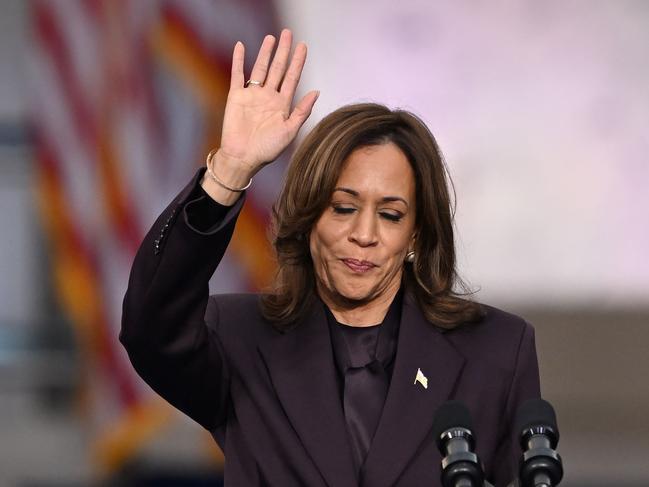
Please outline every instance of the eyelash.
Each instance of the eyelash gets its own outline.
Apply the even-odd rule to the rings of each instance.
[[[350,214],[356,211],[355,208],[336,206],[331,207],[335,213],[343,215]],[[394,222],[398,222],[402,219],[403,215],[396,215],[391,213],[381,212],[379,214],[384,218],[389,221]]]
[[[382,217],[392,222],[398,222],[401,220],[402,216],[403,215],[397,215],[389,213],[380,213]]]

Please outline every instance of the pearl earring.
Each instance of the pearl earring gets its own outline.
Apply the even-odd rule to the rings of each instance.
[[[415,258],[415,253],[414,251],[410,251],[406,254],[405,261],[405,262],[412,263],[414,262]]]

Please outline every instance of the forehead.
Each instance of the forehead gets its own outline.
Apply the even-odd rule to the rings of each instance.
[[[377,194],[381,196],[390,195],[400,196],[409,201],[414,200],[414,174],[408,159],[398,146],[391,142],[384,144],[360,147],[354,150],[345,161],[336,186],[352,189],[361,194],[373,195]]]

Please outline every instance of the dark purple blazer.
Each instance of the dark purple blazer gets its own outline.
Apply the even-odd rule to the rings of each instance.
[[[258,295],[208,295],[208,282],[228,246],[243,199],[238,201],[219,224],[205,232],[192,225],[192,208],[205,196],[198,186],[200,172],[155,222],[136,255],[124,303],[121,339],[136,370],[156,392],[209,430],[225,453],[225,480],[227,486],[313,486],[350,487],[359,485],[348,440],[326,317],[321,302],[314,303],[308,316],[288,332],[279,333],[261,316]],[[369,487],[406,486],[440,486],[440,458],[431,429],[434,413],[445,400],[461,399],[472,412],[478,452],[488,477],[497,486],[508,484],[514,474],[520,451],[510,423],[518,405],[526,399],[539,396],[539,376],[532,327],[520,318],[488,306],[484,321],[445,332],[428,322],[408,293],[404,299],[394,370],[381,419],[363,470],[361,485]],[[427,389],[414,380],[419,368],[429,380]]]

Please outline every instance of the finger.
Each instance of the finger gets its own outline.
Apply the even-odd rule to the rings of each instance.
[[[311,113],[314,105],[319,96],[320,92],[318,91],[310,91],[297,104],[290,115],[287,121],[289,128],[294,137],[296,135],[299,129],[304,123]]]
[[[242,88],[244,84],[244,72],[245,52],[245,48],[242,42],[238,41],[237,42],[234,47],[232,60],[230,89],[237,88]]]
[[[250,79],[256,81],[263,83],[265,82],[269,64],[275,42],[275,37],[271,35],[267,35],[264,39],[261,46],[251,73]]]
[[[285,75],[282,84],[280,92],[290,100],[294,97],[297,86],[299,82],[306,58],[307,52],[306,44],[301,42],[296,45],[291,62]]]
[[[266,85],[276,90],[279,86],[285,73],[291,48],[292,40],[292,34],[290,30],[284,29],[281,34],[277,49],[274,56],[265,84]]]

